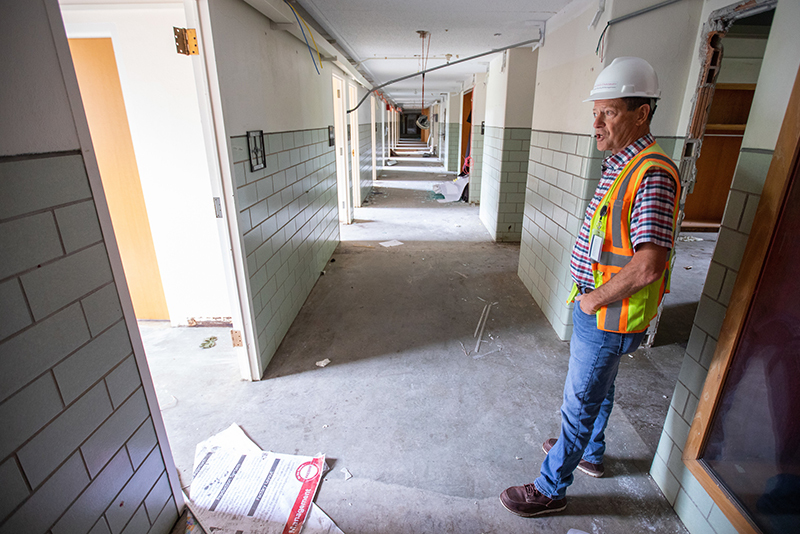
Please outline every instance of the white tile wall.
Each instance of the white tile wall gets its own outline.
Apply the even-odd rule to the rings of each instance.
[[[484,144],[481,178],[480,217],[495,241],[520,242],[523,228],[523,215],[525,203],[525,185],[527,176],[530,130],[526,128],[511,128],[485,127]]]
[[[447,170],[451,172],[460,172],[462,164],[459,156],[460,144],[460,123],[447,123],[448,130],[447,163]]]
[[[47,156],[30,156],[0,159],[0,297],[3,303],[0,319],[0,478],[3,488],[0,494],[0,534],[27,532],[77,533],[82,532],[111,532],[109,521],[113,515],[118,532],[129,524],[129,517],[109,507],[121,489],[135,480],[140,491],[130,495],[124,508],[139,508],[159,480],[167,475],[142,390],[142,383],[123,318],[81,154],[69,153]],[[169,484],[159,487],[160,509],[137,526],[139,532],[166,533],[178,517]],[[145,474],[136,456],[149,455],[153,458]]]
[[[472,164],[470,172],[469,195],[469,201],[479,203],[481,194],[482,171],[484,146],[484,134],[481,133],[481,124],[473,125],[472,138]]]
[[[708,532],[718,534],[733,534],[736,530],[685,466],[681,458],[688,434],[709,369],[752,224],[754,214],[772,157],[770,151],[743,148],[740,153],[719,236],[710,265],[676,387],[658,448],[651,467],[651,475],[673,505],[684,523],[691,526],[692,532]]]
[[[266,168],[251,173],[245,136],[233,137],[231,141],[236,185],[236,199],[249,283],[248,291],[255,324],[259,356],[265,369],[339,241],[335,163],[334,148],[328,146],[327,128],[302,131],[265,134]]]

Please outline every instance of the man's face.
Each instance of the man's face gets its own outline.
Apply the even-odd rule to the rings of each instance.
[[[611,151],[614,155],[647,132],[642,133],[642,127],[646,122],[646,114],[643,115],[641,108],[633,111],[628,111],[624,99],[594,100],[593,114],[594,118],[594,125],[597,143],[597,149],[601,151]]]

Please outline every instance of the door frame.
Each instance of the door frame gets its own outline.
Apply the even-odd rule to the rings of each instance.
[[[363,201],[361,187],[360,148],[358,112],[354,111],[348,114],[350,127],[350,148],[351,146],[350,172],[353,185],[353,196],[352,207],[360,207]],[[357,87],[352,83],[347,84],[349,104],[351,108],[357,104],[358,100]]]
[[[254,327],[254,316],[248,296],[249,281],[246,271],[246,260],[238,228],[234,179],[231,169],[229,140],[224,126],[221,93],[219,86],[211,26],[208,0],[183,0],[187,26],[196,28],[198,44],[201,54],[190,56],[195,74],[195,88],[199,100],[201,122],[211,178],[212,195],[221,199],[223,218],[217,228],[223,251],[229,250],[231,254],[223,254],[225,278],[231,303],[233,330],[242,333],[243,347],[236,349],[241,375],[246,380],[259,381],[265,371],[258,353],[256,333]]]
[[[348,162],[349,158],[345,154],[347,149],[346,128],[346,111],[345,106],[346,100],[345,83],[344,78],[332,72],[332,101],[334,113],[334,143],[336,167],[339,220],[341,224],[351,224],[353,220],[352,215],[352,195],[350,191],[350,185]]]

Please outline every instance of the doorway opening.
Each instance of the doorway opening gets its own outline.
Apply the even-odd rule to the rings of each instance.
[[[73,62],[116,239],[146,355],[162,410],[180,394],[163,379],[177,373],[187,375],[202,365],[215,364],[221,379],[233,381],[258,379],[252,376],[247,349],[235,346],[232,327],[240,325],[237,294],[221,237],[228,230],[220,208],[215,205],[215,179],[219,181],[202,116],[203,100],[198,96],[194,66],[189,57],[176,54],[172,26],[185,27],[188,16],[182,4],[154,7],[150,5],[75,5],[63,0],[61,8]]]
[[[715,232],[719,230],[743,139],[761,65],[775,9],[745,18],[735,20],[726,32],[710,32],[708,44],[710,55],[707,59],[704,82],[698,90],[698,103],[702,97],[706,105],[696,107],[690,137],[699,139],[697,150],[699,154],[695,162],[696,174],[690,195],[686,197],[682,230],[687,230]]]

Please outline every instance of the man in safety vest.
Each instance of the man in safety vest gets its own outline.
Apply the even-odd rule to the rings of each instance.
[[[649,127],[660,93],[656,74],[651,65],[641,58],[622,57],[616,59],[599,74],[588,101],[593,101],[594,128],[598,150],[612,152],[603,162],[602,177],[588,208],[571,257],[571,275],[575,285],[568,301],[574,302],[569,368],[564,388],[560,436],[545,441],[543,449],[547,456],[542,465],[540,475],[533,483],[506,489],[501,495],[501,502],[512,513],[526,517],[561,511],[566,507],[566,490],[573,480],[573,472],[576,468],[593,477],[604,475],[605,430],[613,404],[615,379],[621,357],[638,348],[669,284],[669,268],[678,213],[680,182],[677,167],[655,142]]]

